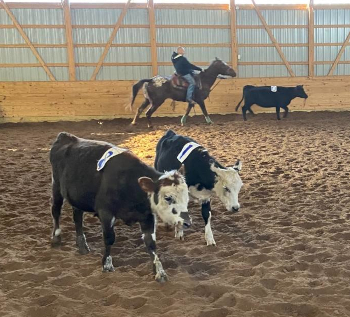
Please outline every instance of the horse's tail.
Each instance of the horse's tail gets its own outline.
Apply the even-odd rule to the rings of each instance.
[[[143,85],[143,84],[147,82],[148,83],[152,81],[152,79],[143,79],[133,85],[132,92],[130,107],[130,110],[134,109],[132,108],[137,95],[139,91]]]

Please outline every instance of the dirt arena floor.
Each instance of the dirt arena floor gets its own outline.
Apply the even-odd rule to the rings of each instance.
[[[144,119],[133,133],[126,133],[127,120],[106,121],[99,125],[97,121],[74,123],[8,124],[0,125],[0,316],[48,317],[53,316],[102,316],[223,317],[227,316],[258,317],[294,316],[303,317],[350,317],[350,181],[350,113],[294,113],[289,118],[278,122],[273,114],[261,114],[243,123],[241,116],[213,116],[214,125],[208,127],[201,116],[191,119],[187,127],[179,127],[179,118],[155,119],[156,128],[152,131],[147,130]],[[244,183],[240,196],[241,210],[238,214],[229,213],[218,200],[214,198],[212,226],[217,247],[206,247],[204,237],[204,228],[198,204],[190,203],[194,224],[185,234],[185,241],[176,241],[172,233],[161,226],[157,233],[158,252],[170,279],[167,284],[159,284],[153,280],[151,263],[143,245],[138,225],[130,227],[120,224],[116,227],[117,239],[112,251],[116,272],[102,274],[100,265],[103,246],[101,229],[97,218],[85,215],[85,232],[92,252],[87,256],[78,255],[75,244],[75,233],[70,206],[65,205],[61,222],[63,246],[52,249],[50,242],[52,223],[49,204],[51,175],[48,157],[50,146],[59,131],[67,131],[82,137],[108,141],[129,148],[149,164],[153,163],[156,142],[168,128],[192,137],[205,146],[223,164],[233,164],[239,157],[243,162],[242,179]]]

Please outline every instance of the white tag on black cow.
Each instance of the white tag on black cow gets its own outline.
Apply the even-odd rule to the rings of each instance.
[[[178,154],[177,158],[182,164],[185,160],[189,155],[192,151],[198,147],[200,147],[200,145],[194,142],[188,142],[190,143],[186,143],[179,154]]]
[[[271,91],[273,92],[277,92],[277,86],[271,86]]]
[[[125,149],[117,147],[114,147],[107,150],[98,161],[97,164],[97,171],[99,171],[103,169],[106,164],[111,158],[124,152],[128,150],[126,149]]]

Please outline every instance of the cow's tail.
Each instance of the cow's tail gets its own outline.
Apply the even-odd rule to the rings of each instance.
[[[244,91],[242,97],[242,98],[237,105],[235,109],[236,113],[238,111],[239,107],[241,104],[244,98]]]
[[[134,109],[132,108],[137,95],[139,91],[142,87],[144,83],[148,83],[152,81],[152,79],[143,79],[133,85],[131,99],[131,103],[130,101],[129,107],[131,111]]]

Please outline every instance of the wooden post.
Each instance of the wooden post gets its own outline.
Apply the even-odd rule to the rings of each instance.
[[[253,5],[254,9],[263,25],[271,40],[278,52],[280,56],[288,70],[288,71],[292,77],[295,77],[295,75],[290,65],[281,49],[279,45],[266,22],[255,2],[255,0],[252,0]]]
[[[53,75],[50,70],[45,63],[31,42],[21,26],[7,5],[3,0],[0,0],[0,2],[7,13],[20,34],[27,44],[35,56],[38,60],[41,66],[42,66],[49,77],[51,81],[56,81],[55,77]]]
[[[154,1],[152,0],[148,0],[148,10],[149,16],[150,36],[151,51],[152,71],[152,76],[156,76],[158,73],[157,52],[156,33],[155,20]]]
[[[314,6],[314,2],[315,1],[311,0],[310,1],[308,9],[308,43],[309,47],[308,52],[308,56],[309,66],[308,64],[309,72],[308,70],[309,77],[313,77],[314,75]]]
[[[71,81],[76,81],[75,60],[74,47],[72,31],[71,15],[70,4],[70,0],[62,0],[62,7],[64,12],[65,26],[66,34],[67,48],[67,52],[69,67],[69,80]]]
[[[100,58],[90,80],[95,80],[98,73],[106,56],[113,41],[120,27],[128,9],[130,5],[131,0],[128,0],[123,9],[115,25],[111,35]]]
[[[237,47],[236,18],[236,11],[235,0],[230,0],[230,7],[231,27],[231,59],[232,67],[237,73],[238,69],[238,51]]]
[[[333,73],[339,62],[342,55],[350,40],[350,31],[342,46],[338,53],[336,58],[333,63],[327,76],[329,76],[333,75]]]

